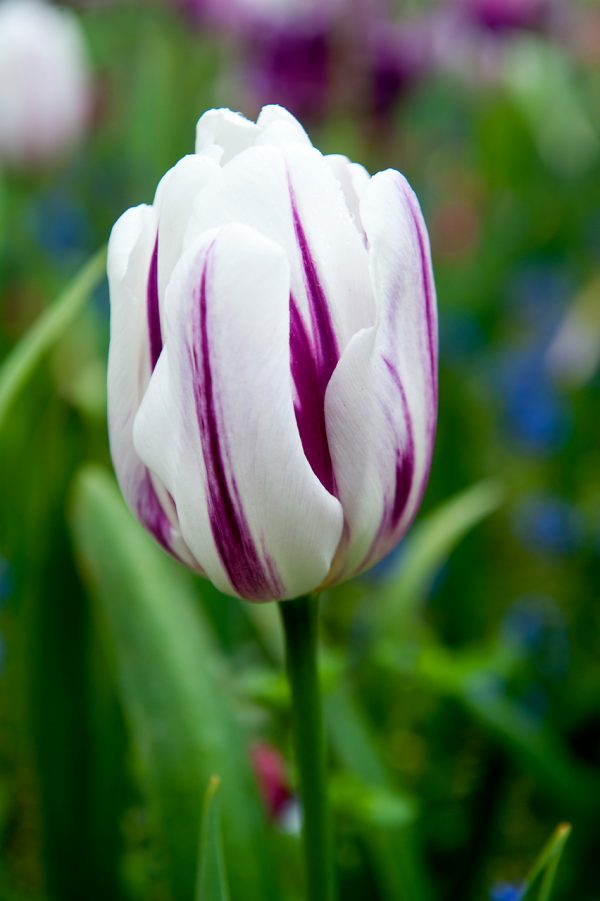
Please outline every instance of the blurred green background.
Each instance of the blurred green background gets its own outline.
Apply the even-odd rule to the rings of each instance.
[[[108,297],[99,262],[66,301],[61,291],[101,245],[124,208],[151,200],[162,173],[193,147],[195,121],[206,107],[229,106],[253,117],[264,101],[290,104],[322,152],[342,152],[374,171],[390,166],[404,171],[421,200],[431,235],[440,314],[440,402],[438,438],[429,488],[416,524],[396,553],[365,578],[327,593],[323,608],[323,681],[330,752],[340,898],[391,901],[514,901],[538,852],[559,822],[573,824],[552,897],[573,901],[600,900],[600,465],[600,6],[571,0],[540,21],[501,26],[481,18],[446,20],[449,4],[405,3],[381,16],[363,5],[309,30],[294,23],[261,37],[180,4],[89,3],[78,6],[94,69],[93,117],[84,143],[51,167],[0,169],[0,353],[7,361],[0,374],[0,895],[1,901],[185,901],[202,895],[197,849],[213,847],[220,828],[232,901],[303,897],[288,704],[276,610],[228,600],[166,559],[125,510],[111,475],[105,422]],[[204,793],[213,772],[221,776],[216,819],[201,826]]]

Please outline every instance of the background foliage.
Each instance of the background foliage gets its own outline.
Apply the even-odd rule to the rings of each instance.
[[[429,490],[416,526],[395,555],[362,580],[329,592],[324,601],[323,679],[331,760],[340,898],[419,901],[514,900],[540,850],[561,821],[574,826],[553,887],[555,899],[600,899],[597,858],[600,829],[600,485],[599,448],[600,354],[600,17],[594,4],[571,4],[579,25],[565,34],[480,35],[481,47],[499,39],[503,50],[483,78],[470,52],[406,85],[386,114],[335,92],[306,124],[317,147],[363,161],[372,171],[392,165],[404,171],[421,198],[432,237],[440,309],[441,351],[439,434]],[[194,123],[204,108],[225,104],[253,115],[260,100],[249,89],[243,56],[231,37],[162,5],[90,4],[80,12],[96,70],[96,117],[84,147],[51,170],[0,174],[0,351],[7,361],[0,376],[0,897],[9,901],[142,900],[301,898],[298,830],[260,799],[249,748],[265,743],[281,750],[293,785],[288,707],[276,610],[224,599],[209,584],[190,578],[153,545],[125,510],[110,472],[105,420],[108,299],[98,260],[57,306],[50,307],[79,268],[105,241],[114,220],[127,206],[150,201],[161,174],[192,147]],[[563,828],[542,864],[553,863],[567,835]],[[539,878],[525,898],[545,897]]]

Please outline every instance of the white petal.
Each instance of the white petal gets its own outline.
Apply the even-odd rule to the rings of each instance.
[[[212,152],[212,148],[218,147],[223,150],[222,161],[223,165],[239,153],[253,145],[258,134],[258,128],[256,124],[250,121],[240,114],[227,109],[211,109],[203,114],[198,121],[196,129],[196,153]]]
[[[277,105],[268,105],[262,109],[257,120],[259,132],[255,143],[277,146],[285,146],[291,144],[298,144],[312,147],[310,139],[304,129],[295,117],[284,108]]]
[[[350,161],[346,156],[339,154],[332,154],[325,157],[343,191],[348,208],[362,237],[364,233],[360,215],[360,199],[370,180],[370,174],[362,165]]]
[[[290,598],[316,588],[327,575],[340,538],[343,518],[340,503],[325,490],[305,458],[295,420],[290,373],[289,326],[289,264],[281,249],[254,231],[236,224],[204,235],[181,261],[166,292],[166,345],[137,418],[135,429],[136,449],[147,465],[165,484],[175,503],[184,538],[207,574],[222,590],[250,599]]]
[[[298,145],[284,147],[253,147],[232,160],[199,194],[185,241],[197,239],[207,229],[235,222],[244,223],[280,245],[290,263],[291,279],[290,303],[292,371],[299,428],[308,459],[325,486],[333,493],[334,487],[324,421],[324,399],[326,386],[349,340],[355,332],[375,322],[375,308],[369,276],[367,251],[347,208],[341,188],[319,151]]]
[[[414,517],[425,488],[432,455],[437,409],[437,325],[435,295],[427,234],[416,197],[401,174],[390,170],[372,177],[361,201],[361,216],[369,242],[372,281],[378,305],[376,326],[357,334],[347,348],[333,376],[326,394],[327,431],[338,492],[346,519],[346,547],[338,559],[336,577],[341,578],[372,565],[397,543]]]
[[[208,156],[188,155],[183,158],[163,176],[158,186],[154,203],[158,216],[158,287],[161,309],[164,304],[165,290],[177,262],[182,252],[183,240],[198,193],[219,170],[218,162]]]
[[[111,334],[108,367],[108,417],[111,452],[117,476],[125,498],[134,513],[165,548],[190,564],[192,559],[180,536],[176,520],[160,486],[153,480],[135,451],[133,443],[133,422],[150,377],[151,365],[151,352],[149,339],[147,294],[149,277],[156,240],[157,223],[154,208],[147,206],[140,206],[129,210],[118,220],[111,233],[108,256],[108,274],[111,303]]]

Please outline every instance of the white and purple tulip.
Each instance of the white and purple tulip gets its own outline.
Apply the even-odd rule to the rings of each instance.
[[[111,301],[111,333],[108,380],[109,424],[112,455],[121,488],[134,513],[163,546],[184,563],[209,577],[223,592],[251,600],[288,599],[353,576],[378,562],[404,535],[422,500],[431,462],[437,414],[437,314],[428,235],[416,197],[401,174],[391,169],[373,176],[343,156],[322,156],[299,124],[283,107],[264,107],[256,123],[228,110],[210,110],[198,122],[196,153],[180,160],[160,181],[153,205],[129,209],[117,222],[110,238],[108,267]]]
[[[88,123],[91,103],[91,80],[89,59],[82,31],[75,15],[41,0],[6,0],[0,3],[0,163],[24,167],[50,163],[70,149],[83,134]]]

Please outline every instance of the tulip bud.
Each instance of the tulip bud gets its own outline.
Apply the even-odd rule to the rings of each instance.
[[[401,174],[391,169],[370,177],[365,169],[341,156],[325,157],[315,149],[297,121],[281,107],[265,107],[255,123],[227,110],[209,110],[198,122],[196,153],[182,159],[160,182],[153,205],[129,209],[115,225],[110,239],[108,269],[111,299],[111,336],[108,379],[109,429],[114,464],[123,493],[138,518],[168,551],[207,577],[223,591],[252,601],[292,598],[348,578],[375,564],[400,540],[415,515],[425,489],[433,450],[437,405],[437,315],[428,237],[416,197]]]
[[[11,165],[28,166],[50,162],[70,148],[85,130],[90,105],[90,80],[87,54],[82,34],[75,16],[66,10],[61,10],[41,0],[5,0],[0,6],[0,161]]]

